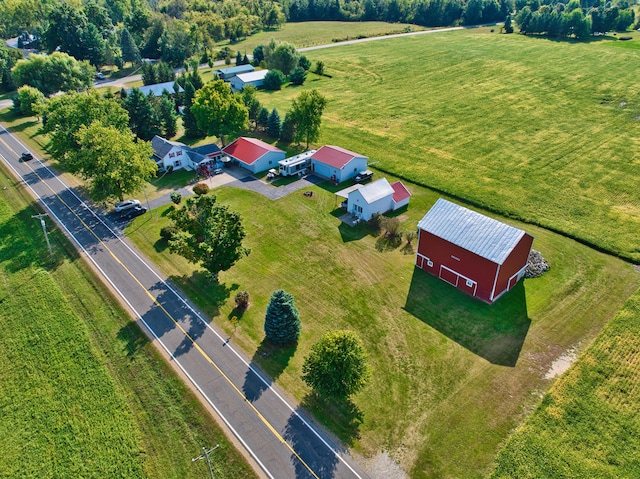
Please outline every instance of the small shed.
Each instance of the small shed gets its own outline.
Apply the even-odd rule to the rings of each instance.
[[[258,139],[246,137],[241,137],[223,148],[223,152],[233,161],[253,173],[256,173],[274,168],[286,156],[284,151]]]
[[[311,157],[317,150],[311,150],[279,161],[279,174],[282,176],[289,176],[298,175],[305,172],[310,168],[311,162]]]
[[[408,205],[410,194],[406,188],[400,181],[390,184],[386,178],[382,178],[368,185],[356,184],[336,193],[337,196],[346,198],[346,209],[350,213],[365,221],[369,221],[374,214],[383,214],[390,211],[396,210],[403,206]],[[396,194],[396,190],[400,192],[400,194]]]
[[[311,167],[313,172],[317,175],[325,178],[336,183],[343,182],[356,176],[358,172],[367,169],[368,158],[364,156],[337,146],[325,145],[316,151],[311,158]]]
[[[235,75],[230,81],[232,90],[237,91],[242,91],[246,85],[252,85],[257,88],[263,85],[264,79],[270,70],[260,70],[247,73],[243,73]]]
[[[418,224],[418,245],[416,259],[416,266],[451,284],[461,290],[488,303],[492,303],[505,293],[514,287],[524,274],[532,244],[534,238],[524,231],[456,204],[440,198]]]
[[[254,71],[254,67],[249,64],[244,65],[240,65],[232,67],[224,68],[215,70],[214,74],[218,76],[219,79],[226,81],[230,81],[234,77],[239,74],[248,73]]]

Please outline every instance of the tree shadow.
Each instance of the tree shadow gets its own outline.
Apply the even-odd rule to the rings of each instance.
[[[169,246],[167,241],[163,238],[160,238],[154,242],[153,246],[155,251],[159,253],[161,253],[167,250]]]
[[[353,241],[357,241],[369,235],[368,227],[364,224],[360,224],[353,226],[349,226],[342,221],[338,227],[343,242],[345,243]]]
[[[383,235],[376,241],[375,246],[376,250],[380,252],[387,252],[392,251],[396,249],[401,245],[402,241],[402,237],[397,235],[390,236],[386,235]]]
[[[404,309],[411,314],[468,350],[494,364],[512,367],[516,365],[531,323],[527,311],[524,283],[520,282],[494,304],[490,305],[468,295],[436,277],[415,267]]]
[[[341,441],[351,447],[360,439],[360,428],[364,419],[364,414],[360,408],[348,398],[341,399],[331,398],[325,398],[312,391],[303,398],[301,405],[304,409],[310,412],[329,429],[336,434]]]
[[[117,334],[117,338],[125,343],[124,349],[127,353],[127,357],[130,359],[144,346],[149,343],[148,339],[142,332],[136,322],[131,321],[120,329]]]
[[[262,394],[282,373],[295,353],[297,347],[297,343],[292,343],[288,345],[280,346],[272,344],[265,337],[251,359],[250,367],[245,374],[245,380],[242,389],[247,400],[253,402],[260,398]]]

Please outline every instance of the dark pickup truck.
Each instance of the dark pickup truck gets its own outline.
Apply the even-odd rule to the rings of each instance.
[[[371,180],[372,176],[373,176],[373,172],[369,170],[363,170],[365,171],[361,171],[354,177],[354,181],[357,183],[362,183]]]

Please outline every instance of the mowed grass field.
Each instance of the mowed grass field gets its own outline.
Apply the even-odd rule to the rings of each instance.
[[[206,411],[100,283],[48,219],[47,225],[56,261],[51,266],[41,224],[31,216],[39,212],[26,197],[22,184],[6,179],[10,175],[4,170],[0,180],[0,333],[0,450],[0,477],[13,478],[202,478],[208,474],[205,463],[191,464],[191,458],[200,455],[202,446],[222,445],[215,453],[216,478],[246,478],[255,476]]]
[[[640,477],[640,420],[637,413],[640,402],[640,347],[637,340],[640,334],[640,294],[636,293],[627,303],[589,349],[551,389],[533,416],[515,432],[497,458],[493,478],[536,477],[596,477],[601,478]]]
[[[179,256],[170,254],[158,231],[167,223],[168,205],[151,218],[137,218],[127,231],[130,238],[171,276],[187,293],[249,356],[344,440],[367,458],[387,450],[412,478],[443,477],[483,477],[490,469],[497,451],[510,432],[530,412],[552,381],[544,378],[553,361],[565,351],[584,348],[640,285],[640,275],[627,263],[540,228],[523,226],[536,237],[534,245],[551,262],[551,270],[540,279],[526,280],[492,307],[478,302],[425,273],[414,270],[414,248],[388,243],[363,225],[353,228],[341,225],[336,215],[335,187],[313,187],[313,197],[306,197],[300,191],[276,201],[268,201],[256,193],[228,187],[215,189],[219,201],[240,212],[248,232],[246,242],[253,252],[230,270],[221,274],[219,286],[205,282],[201,273]],[[374,370],[372,381],[350,406],[323,405],[314,400],[300,378],[302,363],[314,341],[327,331],[344,328],[358,332],[365,344]],[[263,322],[269,296],[280,287],[294,295],[302,320],[302,335],[297,346],[276,350],[264,343]],[[409,208],[399,214],[403,231],[412,230],[439,195],[409,183],[413,195]],[[252,305],[233,325],[233,298],[238,290],[248,290]]]
[[[369,156],[376,167],[467,200],[501,214],[544,226],[640,263],[640,250],[637,233],[640,228],[640,110],[640,92],[635,86],[640,49],[615,47],[639,41],[639,36],[627,43],[608,40],[578,43],[500,34],[484,28],[376,41],[306,53],[312,61],[322,60],[331,79],[311,74],[303,87],[289,87],[280,92],[263,92],[259,98],[270,110],[276,106],[282,118],[292,99],[304,89],[316,88],[328,98],[319,144],[335,144]]]

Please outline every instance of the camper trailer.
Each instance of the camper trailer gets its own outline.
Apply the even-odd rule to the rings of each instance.
[[[311,150],[292,157],[279,161],[279,172],[281,176],[303,175],[310,167],[311,163],[311,157],[317,150]]]

